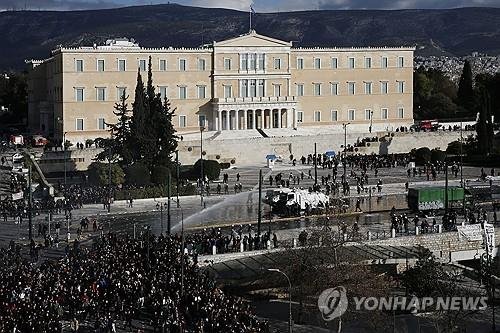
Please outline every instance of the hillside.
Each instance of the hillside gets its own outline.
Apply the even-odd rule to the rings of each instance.
[[[25,59],[48,57],[50,50],[59,44],[67,46],[99,44],[111,37],[132,37],[143,46],[183,46],[190,47],[248,32],[248,13],[231,10],[190,7],[171,4],[169,5],[141,6],[103,10],[63,12],[49,11],[34,11],[0,12],[0,70],[23,68]],[[444,10],[414,10],[382,11],[378,10],[312,11],[272,13],[257,13],[254,17],[254,27],[259,33],[294,42],[297,46],[343,46],[418,45],[418,55],[462,55],[477,51],[496,55],[500,53],[500,8],[463,8]]]

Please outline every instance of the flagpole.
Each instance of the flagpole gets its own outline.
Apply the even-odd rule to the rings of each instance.
[[[252,28],[252,9],[250,5],[249,12],[249,32],[251,32]]]

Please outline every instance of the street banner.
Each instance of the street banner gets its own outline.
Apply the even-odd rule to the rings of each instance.
[[[479,241],[483,240],[483,232],[480,224],[474,224],[470,225],[458,226],[457,227],[459,238],[459,240],[474,241]]]

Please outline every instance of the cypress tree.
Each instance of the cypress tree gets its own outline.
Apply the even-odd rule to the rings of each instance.
[[[474,100],[473,82],[472,71],[471,66],[469,61],[465,60],[462,73],[460,78],[458,90],[457,95],[457,100],[458,104],[470,112],[473,112]]]
[[[482,155],[486,156],[490,154],[492,150],[494,141],[493,138],[493,126],[491,116],[491,98],[486,88],[482,87],[479,91],[480,106],[479,117],[476,127],[478,142],[478,147],[481,154]]]
[[[132,148],[133,160],[134,161],[142,160],[145,156],[146,140],[145,134],[148,130],[146,127],[146,117],[148,106],[141,74],[139,69],[137,77],[137,82],[135,92],[135,99],[132,105],[132,113],[130,129],[131,136],[130,137],[130,143]]]

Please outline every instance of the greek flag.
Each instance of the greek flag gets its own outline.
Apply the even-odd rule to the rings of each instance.
[[[252,14],[255,14],[256,13],[252,6],[250,6],[250,10]]]

